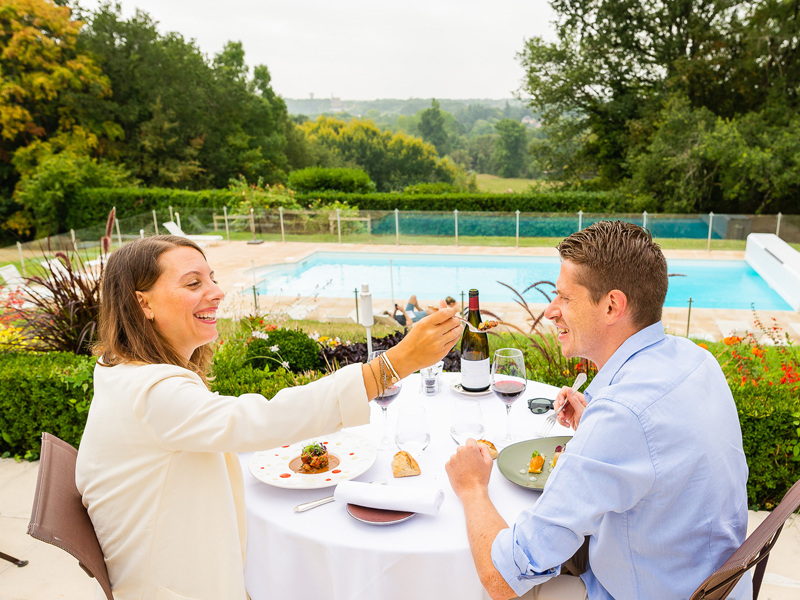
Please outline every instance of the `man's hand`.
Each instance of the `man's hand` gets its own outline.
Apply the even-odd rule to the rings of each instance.
[[[568,404],[557,417],[559,424],[566,427],[571,427],[575,430],[578,426],[582,415],[587,404],[583,393],[573,391],[570,387],[564,386],[559,392],[554,402],[554,410],[557,411],[566,403]]]
[[[486,446],[478,445],[474,439],[469,438],[464,446],[460,446],[445,466],[452,488],[463,503],[464,495],[479,492],[485,493],[488,487],[493,461]]]

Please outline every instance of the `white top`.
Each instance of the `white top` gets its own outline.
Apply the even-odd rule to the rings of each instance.
[[[360,365],[353,365],[306,386],[284,389],[270,401],[258,393],[232,397],[210,392],[195,373],[173,365],[126,364],[113,367],[96,366],[94,377],[94,396],[77,458],[76,481],[102,547],[116,600],[245,600],[243,572],[246,535],[242,473],[235,452],[260,450],[368,422],[369,410]]]

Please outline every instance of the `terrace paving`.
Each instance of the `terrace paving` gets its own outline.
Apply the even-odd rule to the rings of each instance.
[[[87,577],[74,558],[57,548],[34,539],[26,534],[34,495],[39,462],[17,462],[12,459],[0,459],[0,551],[30,562],[27,566],[20,568],[0,559],[0,600],[93,600],[95,582]],[[800,515],[796,514],[790,519],[771,553],[764,582],[759,598],[763,600],[796,600],[800,595]],[[749,512],[748,534],[769,514],[768,512]]]
[[[38,462],[16,462],[12,459],[0,459],[0,551],[31,562],[22,569],[0,560],[0,600],[91,600],[94,596],[94,581],[88,578],[73,558],[61,550],[33,539],[26,534],[35,489]],[[252,285],[252,278],[246,273],[253,265],[283,264],[301,259],[316,251],[461,255],[475,254],[501,256],[557,256],[556,250],[548,248],[533,248],[413,246],[383,246],[352,244],[322,244],[265,242],[259,245],[248,245],[244,242],[229,242],[206,248],[206,254],[220,284],[227,293],[222,315],[235,316],[252,312],[252,295],[236,293]],[[760,600],[796,600],[800,595],[800,515],[793,515],[772,552],[760,596]],[[721,335],[716,325],[716,320],[751,321],[751,311],[694,308],[691,313],[691,335],[719,339]],[[330,314],[345,315],[354,309],[354,298],[319,298],[305,302],[314,309],[309,318]],[[671,250],[664,253],[669,258],[742,260],[745,253],[736,251]],[[669,332],[685,336],[688,308],[669,308],[664,310],[664,323]],[[527,316],[516,304],[483,302],[483,308],[503,313],[506,321],[523,325]],[[759,316],[766,322],[773,317],[784,330],[794,324],[800,332],[800,313],[787,311],[760,311]],[[260,307],[275,310],[291,305],[295,298],[261,298]],[[750,511],[748,533],[761,523],[768,513]],[[375,312],[391,309],[389,301],[374,300]],[[419,298],[423,305],[439,299],[435,298]],[[541,310],[545,305],[531,305]]]

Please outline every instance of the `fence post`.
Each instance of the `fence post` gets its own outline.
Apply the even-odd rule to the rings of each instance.
[[[690,325],[691,311],[692,303],[693,301],[691,296],[688,301],[689,306],[688,310],[687,321],[687,327],[686,336],[688,339],[689,335]]]
[[[707,251],[710,251],[710,247],[712,235],[713,221],[714,214],[713,211],[709,213],[709,225],[708,234],[707,247]]]
[[[341,226],[340,209],[338,208],[336,209],[337,221],[338,243],[340,244],[342,243],[341,234]]]
[[[140,229],[140,239],[144,239],[145,235],[144,237],[144,229]]]
[[[152,212],[154,224],[154,235],[158,235],[159,234],[157,218],[156,211],[157,210],[153,209]]]
[[[579,210],[578,217],[578,231],[580,231],[583,229],[582,224],[582,218],[583,214],[582,210]]]
[[[455,227],[455,244],[456,248],[459,244],[458,243],[458,209],[454,209]]]
[[[646,210],[644,211],[643,212],[643,228],[646,229],[647,229],[647,218],[648,214]]]
[[[519,248],[519,219],[520,211],[516,209],[516,242],[515,247]]]
[[[780,228],[782,216],[782,212],[779,212],[777,216],[776,236],[779,237]]]
[[[180,218],[180,216],[178,212],[175,212],[174,214],[177,227],[180,230],[182,230]]]
[[[175,219],[174,218],[173,209],[171,205],[167,208],[169,208],[170,217],[170,221],[173,221],[173,223]]]
[[[76,239],[74,229],[70,229],[70,231],[71,239],[74,251],[77,255],[78,251],[76,243]]]
[[[21,243],[18,241],[15,243],[17,244],[20,260],[22,273],[23,277],[27,277],[26,273],[24,260]]]
[[[396,245],[399,245],[399,211],[396,207],[395,212],[396,236]]]
[[[280,222],[282,239],[282,243],[285,243],[285,232],[284,221],[283,208],[282,205],[279,209]]]
[[[229,224],[227,210],[227,206],[223,206],[224,220],[226,233],[227,241],[230,242]]]
[[[115,223],[118,240],[119,247],[121,248],[122,246],[122,240],[120,232],[119,219],[115,218]]]

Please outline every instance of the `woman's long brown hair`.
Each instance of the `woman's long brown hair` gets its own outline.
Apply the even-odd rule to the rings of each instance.
[[[175,351],[151,321],[147,319],[137,300],[136,291],[149,291],[163,272],[158,261],[163,253],[177,247],[191,247],[205,257],[204,253],[195,243],[185,238],[174,236],[160,235],[134,241],[111,254],[103,274],[101,289],[101,299],[98,334],[99,340],[94,347],[94,354],[101,357],[100,364],[105,367],[134,362],[149,364],[170,364],[182,367],[197,373],[207,385],[207,374],[210,366],[212,353],[210,344],[203,345],[195,350],[188,362]]]

